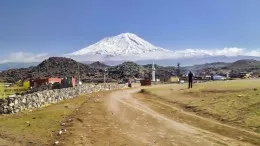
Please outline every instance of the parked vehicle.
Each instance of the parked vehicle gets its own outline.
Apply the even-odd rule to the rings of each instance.
[[[239,74],[240,78],[245,79],[250,77],[251,76],[250,73],[244,72],[240,72]]]
[[[215,80],[226,80],[227,78],[223,76],[217,75],[213,75],[212,79]]]

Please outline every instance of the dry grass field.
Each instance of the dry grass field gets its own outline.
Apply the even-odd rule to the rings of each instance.
[[[197,114],[208,118],[212,118],[225,123],[242,127],[260,133],[260,80],[236,80],[232,81],[222,81],[202,83],[194,84],[194,89],[187,89],[187,84],[179,85],[167,85],[149,88],[150,89],[145,89],[145,92],[154,95],[159,99],[164,100],[171,102],[187,111],[195,112]]]
[[[29,111],[25,111],[20,113],[8,115],[0,115],[0,143],[4,141],[3,139],[1,142],[1,138],[7,140],[6,145],[42,145],[49,144],[54,142],[61,127],[61,124],[67,120],[68,116],[72,114],[82,103],[84,103],[86,98],[93,95],[80,96],[82,97],[75,98],[60,102],[60,103],[41,108],[37,110]],[[15,144],[11,142],[15,140]]]
[[[157,146],[162,145],[168,146],[175,145],[181,145],[185,146],[194,145],[200,146],[217,145],[221,146],[232,145],[260,145],[260,105],[260,80],[238,80],[234,81],[211,82],[194,84],[194,89],[187,89],[187,84],[179,84],[157,85],[146,87],[135,87],[131,89],[109,91],[90,94],[51,105],[31,111],[25,111],[20,113],[9,115],[0,115],[0,145],[53,145],[55,141],[59,141],[58,145],[130,145],[153,145]],[[62,134],[58,133],[62,130]]]

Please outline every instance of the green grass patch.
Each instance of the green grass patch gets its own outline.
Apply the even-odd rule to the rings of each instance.
[[[9,87],[5,87],[1,85],[0,86],[0,100],[2,98],[9,97],[7,96],[12,95],[16,93],[22,93],[28,91],[28,89],[23,87],[15,86]]]

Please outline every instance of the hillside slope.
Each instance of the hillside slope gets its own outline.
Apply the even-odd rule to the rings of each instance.
[[[0,73],[0,80],[7,82],[15,82],[19,80],[24,80],[47,77],[64,77],[73,76],[77,79],[80,74],[80,79],[84,82],[103,82],[104,74],[106,69],[107,71],[106,82],[114,81],[118,81],[122,79],[135,78],[142,78],[151,79],[151,74],[152,64],[143,65],[139,65],[133,62],[125,62],[116,66],[108,66],[100,62],[95,62],[88,65],[77,62],[72,59],[60,57],[52,57],[40,63],[38,66],[28,68],[14,69],[7,70]],[[244,71],[248,72],[252,72],[255,74],[260,74],[260,61],[252,60],[240,60],[233,63],[225,63],[221,62],[211,63],[180,68],[181,74],[186,74],[190,70],[197,75],[202,75],[217,74],[225,76],[228,73],[236,74]],[[156,71],[156,77],[162,81],[166,81],[172,76],[176,75],[177,71],[176,67],[170,66],[165,67],[163,66],[155,65]]]
[[[80,63],[68,58],[58,57],[52,57],[44,61],[37,66],[28,68],[14,69],[9,70],[1,72],[0,75],[0,79],[7,82],[14,82],[19,80],[23,80],[39,78],[48,77],[62,77],[73,76],[77,78],[78,78],[78,74],[80,74],[80,78],[84,81],[89,82],[96,81],[102,78],[102,70],[97,70],[99,69],[92,68],[87,65]]]

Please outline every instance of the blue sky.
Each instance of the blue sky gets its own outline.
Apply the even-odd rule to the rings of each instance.
[[[259,0],[152,0],[130,0],[126,1],[122,0],[41,0],[0,0],[0,47],[1,51],[0,58],[8,58],[12,57],[11,53],[20,52],[26,52],[29,56],[33,54],[46,53],[57,55],[73,52],[96,42],[104,37],[116,35],[125,32],[129,32],[134,33],[155,45],[169,49],[177,49],[177,50],[190,48],[207,49],[212,49],[228,47],[234,47],[252,49],[260,49],[260,17]]]

